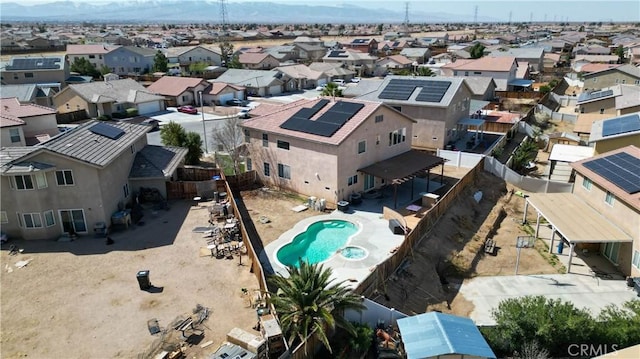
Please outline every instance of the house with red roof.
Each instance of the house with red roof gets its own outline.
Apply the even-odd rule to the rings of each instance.
[[[507,91],[513,89],[517,75],[518,63],[514,57],[488,57],[490,56],[472,60],[459,60],[445,65],[440,68],[443,75],[451,77],[482,76],[480,77],[492,77],[497,85],[496,91]]]
[[[246,88],[242,86],[227,83],[223,82],[216,82],[210,81],[210,86],[206,88],[203,92],[203,101],[205,105],[209,104],[224,105],[230,100],[234,98],[244,100],[245,98],[245,92]]]
[[[243,69],[264,70],[270,70],[280,65],[279,61],[274,57],[271,54],[262,52],[256,53],[250,52],[240,54],[238,60],[242,66]]]
[[[105,55],[119,46],[103,44],[84,44],[80,45],[68,44],[66,50],[69,63],[72,64],[78,59],[83,58],[89,61],[95,68],[99,70],[105,65],[104,56]]]
[[[201,78],[166,76],[164,76],[159,79],[147,87],[147,90],[151,93],[165,97],[165,102],[166,106],[200,105],[200,99],[199,92],[202,92],[210,86],[209,82]]]
[[[276,107],[272,105],[267,112],[260,112],[261,106],[251,115],[259,115],[241,123],[249,156],[247,160],[247,169],[256,171],[262,183],[309,196],[314,196],[333,204],[348,198],[350,194],[377,188],[383,185],[385,179],[359,169],[411,152],[412,125],[416,121],[380,102],[347,99],[317,98],[311,100],[305,99]]]
[[[0,98],[0,141],[2,147],[17,146],[29,146],[44,142],[59,133],[56,120],[56,111],[52,108],[42,106],[33,104],[21,104],[17,98]]]

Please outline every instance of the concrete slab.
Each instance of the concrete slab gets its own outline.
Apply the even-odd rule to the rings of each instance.
[[[495,321],[491,316],[491,311],[496,308],[500,302],[506,299],[522,297],[529,295],[540,295],[550,298],[571,302],[577,307],[587,309],[594,315],[599,314],[602,309],[610,304],[620,305],[629,300],[638,298],[636,293],[626,285],[625,280],[606,280],[595,277],[577,274],[558,274],[554,275],[502,276],[488,277],[476,277],[463,283],[459,293],[476,306],[469,316],[479,326],[487,326],[496,325]]]

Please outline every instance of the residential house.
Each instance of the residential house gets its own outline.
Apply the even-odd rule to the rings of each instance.
[[[103,55],[105,66],[109,68],[112,73],[122,76],[127,75],[139,75],[147,73],[152,70],[155,56],[158,50],[132,46],[121,46]]]
[[[595,153],[600,154],[618,149],[630,145],[640,145],[640,112],[633,113],[597,121],[593,123],[589,138],[589,144],[595,148]]]
[[[37,36],[25,40],[26,43],[30,49],[44,51],[50,51],[55,50],[55,48],[49,39],[43,37]]]
[[[290,91],[314,88],[329,82],[329,76],[319,71],[312,70],[306,65],[299,64],[297,65],[280,66],[275,69],[285,74],[289,78],[293,80],[289,82],[290,85],[288,89]]]
[[[0,118],[2,118],[2,146],[30,146],[45,141],[59,133],[56,118],[56,111],[52,108],[31,104],[21,104],[17,98],[0,98]]]
[[[337,64],[343,66],[345,68],[354,72],[359,76],[372,76],[375,68],[375,63],[378,59],[378,58],[367,53],[364,53],[352,50],[331,50],[323,58],[323,62],[333,64]]]
[[[640,85],[640,68],[634,66],[629,64],[625,64],[620,66],[584,75],[583,79],[585,90],[590,89],[601,89],[619,84]]]
[[[558,67],[561,62],[561,55],[556,53],[545,53],[544,55],[543,64],[543,68],[549,69]]]
[[[633,85],[618,85],[596,91],[587,91],[580,94],[577,100],[576,105],[580,113],[592,113],[609,114],[613,116],[626,114],[635,112],[640,110],[640,87]]]
[[[302,44],[324,47],[324,42],[322,39],[305,36],[298,36],[293,40],[293,44],[295,45]]]
[[[597,229],[590,237],[599,237],[594,239],[595,245],[588,246],[589,250],[598,252],[614,264],[625,275],[636,277],[640,276],[640,170],[640,148],[633,146],[627,146],[615,150],[606,152],[590,158],[571,164],[576,173],[573,193],[585,206],[580,210],[595,212],[599,218],[597,223],[589,223],[588,216],[580,216],[579,221],[573,225],[589,230],[595,225]],[[567,238],[570,242],[574,238]]]
[[[146,88],[137,82],[131,79],[124,79],[120,80],[116,80],[96,82],[84,84],[70,85],[54,96],[54,103],[56,108],[59,113],[65,113],[84,110],[88,117],[111,116],[115,113],[122,113],[131,108],[135,108],[140,115],[152,113],[164,110],[164,97],[150,93]]]
[[[0,79],[3,84],[34,84],[55,83],[57,87],[62,87],[66,85],[66,80],[70,74],[69,65],[65,56],[48,56],[44,57],[16,56],[11,58],[9,62],[5,63],[0,68]]]
[[[405,48],[409,48],[406,40],[394,40],[392,41],[383,41],[377,44],[378,47],[376,53],[383,56],[385,55],[387,56],[400,54],[401,51]]]
[[[362,168],[410,151],[410,142],[413,120],[379,102],[374,102],[342,99],[338,101],[320,98],[309,100],[301,100],[281,106],[268,114],[246,120],[241,123],[249,153],[247,167],[256,171],[261,182],[308,196],[313,196],[333,204],[348,197],[353,193],[370,190],[382,186],[382,179],[357,171]],[[318,166],[308,166],[312,162]]]
[[[440,68],[444,76],[463,77],[471,76],[492,77],[497,85],[496,91],[507,91],[513,89],[517,71],[518,63],[514,57],[483,57],[475,60],[459,60],[445,65]]]
[[[97,70],[100,70],[105,64],[104,58],[106,54],[116,48],[115,46],[100,44],[79,45],[67,44],[66,51],[69,62],[72,64],[78,59],[83,58],[90,62]]]
[[[378,76],[386,74],[393,71],[406,70],[412,72],[416,69],[412,61],[401,55],[392,55],[380,59],[375,63],[375,67],[374,74]]]
[[[165,50],[165,55],[170,64],[177,64],[181,71],[187,73],[190,71],[190,65],[197,63],[203,63],[207,65],[222,65],[221,55],[212,49],[201,46],[187,46],[185,47],[172,47]]]
[[[423,64],[427,62],[431,55],[431,52],[429,48],[403,48],[399,54],[403,56],[418,64]]]
[[[640,43],[632,48],[630,48],[629,52],[630,64],[634,65],[635,66],[639,66],[640,64]]]
[[[132,201],[134,193],[141,187],[158,189],[162,194],[166,194],[166,181],[174,179],[176,170],[182,163],[187,150],[182,148],[154,146],[147,145],[148,126],[118,122],[90,121],[59,135],[40,145],[28,147],[12,147],[0,149],[0,189],[3,200],[1,217],[3,230],[9,237],[29,240],[38,239],[56,239],[63,235],[94,235],[94,228],[110,227],[113,218],[120,218],[130,223],[130,212],[124,211]]]
[[[276,59],[280,64],[289,62],[293,63],[299,59],[300,59],[299,54],[299,50],[297,46],[291,45],[282,45],[278,46],[274,46],[264,49],[264,52],[268,53]]]
[[[175,107],[185,105],[201,105],[199,93],[204,91],[211,85],[207,81],[201,78],[180,77],[170,76],[163,76],[147,87],[147,91],[154,94],[162,96],[165,98],[165,104],[167,107],[171,106]]]
[[[347,69],[338,63],[313,62],[308,66],[311,70],[321,72],[329,78],[332,79],[349,79],[353,78],[356,74],[354,71]]]
[[[359,99],[382,102],[416,121],[413,126],[411,144],[413,148],[430,150],[443,149],[450,142],[455,141],[466,134],[466,128],[458,127],[458,122],[469,117],[469,110],[472,93],[469,87],[462,78],[448,77],[427,77],[387,76],[378,89],[359,97]]]
[[[242,86],[233,85],[222,82],[210,82],[210,86],[206,88],[203,92],[203,101],[205,105],[209,104],[224,105],[230,100],[235,98],[243,100],[247,97],[245,95],[246,88]]]
[[[611,49],[600,45],[591,45],[589,46],[578,46],[573,48],[572,53],[572,57],[580,55],[611,55]]]
[[[495,91],[497,86],[493,78],[488,77],[471,76],[463,78],[467,85],[472,92],[471,98],[474,100],[487,101],[491,101],[496,98]]]
[[[48,107],[53,107],[53,96],[59,91],[59,87],[56,86],[52,87],[46,84],[41,85],[37,84],[26,84],[22,85],[4,85],[0,86],[0,98],[8,98],[13,97],[17,98],[20,103],[26,104],[30,103]]]
[[[605,119],[615,117],[615,115],[609,114],[601,114],[598,112],[594,113],[579,113],[576,121],[573,127],[573,132],[580,137],[581,141],[588,142],[592,128],[594,122]]]
[[[615,64],[595,63],[586,63],[580,66],[581,67],[574,66],[574,71],[582,73],[582,75],[588,74],[590,73],[597,72],[621,66],[620,64]],[[575,63],[572,64],[575,65]]]
[[[242,65],[243,69],[252,70],[270,70],[278,66],[279,66],[280,62],[274,57],[268,53],[262,52],[260,53],[243,53],[239,55],[238,61]]]
[[[219,82],[246,88],[246,94],[250,96],[271,96],[280,94],[286,91],[288,87],[289,78],[281,72],[277,70],[259,70],[237,69],[229,69],[216,79],[208,82],[215,83]]]
[[[343,48],[352,50],[367,54],[376,54],[378,49],[378,43],[375,39],[371,38],[356,38],[348,42],[343,43]]]
[[[294,42],[293,46],[294,46],[298,54],[298,57],[300,60],[313,62],[316,61],[320,61],[324,57],[327,52],[327,50],[324,45],[318,45],[303,43]]]
[[[514,57],[518,63],[524,62],[528,63],[532,71],[537,72],[542,71],[543,67],[545,53],[544,48],[540,47],[529,47],[527,48],[510,48],[505,51],[492,51],[488,56],[495,57]]]

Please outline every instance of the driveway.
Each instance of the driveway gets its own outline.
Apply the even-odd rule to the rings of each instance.
[[[532,275],[477,277],[464,282],[461,287],[459,293],[474,304],[474,308],[469,317],[479,326],[488,326],[495,325],[495,321],[491,316],[491,310],[498,307],[499,303],[505,299],[516,298],[531,295],[540,295],[550,298],[559,299],[573,303],[576,307],[588,309],[594,316],[599,314],[604,307],[610,304],[620,305],[625,302],[637,298],[636,294],[632,289],[628,288],[624,280],[609,280],[581,274],[555,274],[551,275]]]

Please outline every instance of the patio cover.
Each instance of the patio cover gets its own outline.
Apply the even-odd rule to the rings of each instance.
[[[515,79],[513,80],[508,82],[508,85],[513,86],[523,87],[527,87],[531,86],[533,82],[531,80],[521,79]]]
[[[397,324],[400,331],[408,359],[428,358],[456,354],[463,357],[468,356],[484,358],[497,358],[477,327],[471,319],[437,312],[430,312],[414,316],[411,316],[397,320]]]
[[[422,173],[444,163],[445,159],[435,156],[423,151],[413,150],[409,151],[385,160],[373,164],[364,168],[358,169],[358,171],[384,179],[386,183],[399,184],[410,180],[418,174]]]
[[[571,162],[579,161],[586,158],[593,157],[595,148],[586,146],[580,146],[560,144],[555,144],[552,148],[549,158],[550,161]]]
[[[486,106],[490,104],[490,101],[486,101],[480,100],[471,99],[470,101],[470,105],[469,114],[473,114],[480,110],[484,109]]]
[[[461,120],[456,124],[461,125],[463,125],[479,127],[483,125],[485,122],[485,120],[479,119],[470,118],[466,118]]]
[[[576,196],[570,193],[536,193],[526,198],[527,203],[531,204],[569,243],[595,243],[618,242],[632,242],[632,238],[616,226],[606,219],[598,212]]]

